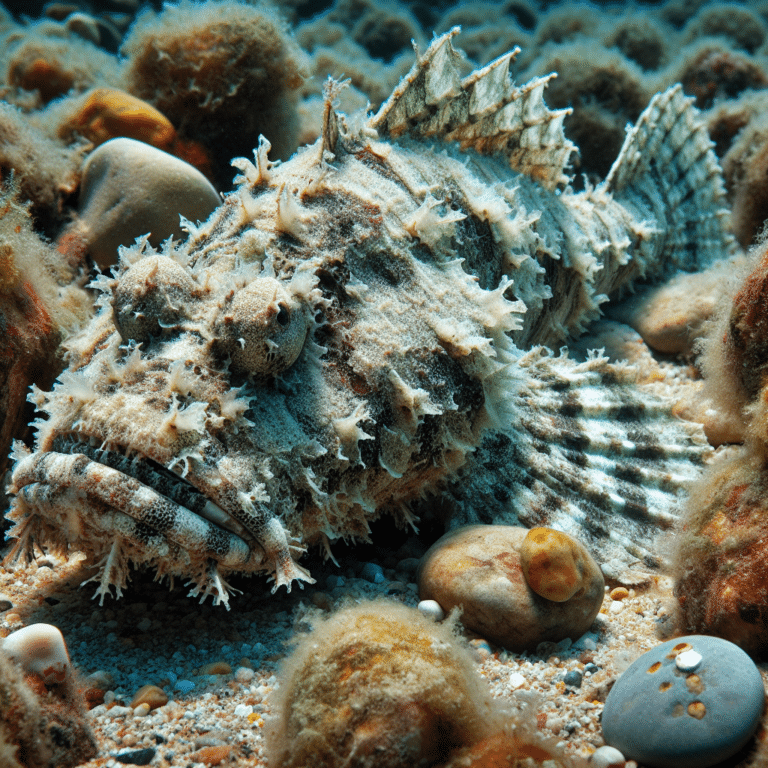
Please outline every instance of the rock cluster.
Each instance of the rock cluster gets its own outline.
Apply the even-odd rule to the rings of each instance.
[[[559,641],[567,637],[576,639],[588,630],[602,605],[604,580],[599,568],[586,549],[570,536],[550,528],[527,529],[513,526],[478,526],[459,528],[443,536],[425,554],[418,571],[419,594],[422,600],[435,600],[445,612],[461,606],[461,621],[469,629],[492,641],[512,650],[534,649],[542,641]]]

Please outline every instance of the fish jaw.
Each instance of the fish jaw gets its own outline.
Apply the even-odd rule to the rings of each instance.
[[[214,369],[201,344],[183,339],[173,345],[169,355],[143,354],[139,346],[123,344],[115,331],[100,340],[83,368],[63,374],[51,392],[33,391],[30,398],[48,418],[37,420],[37,451],[30,454],[18,446],[11,488],[16,497],[8,517],[17,524],[10,535],[18,539],[11,558],[31,553],[33,545],[46,543],[81,549],[100,566],[98,595],[102,601],[114,584],[118,597],[126,583],[129,563],[154,565],[158,576],[189,576],[193,594],[226,604],[229,588],[223,576],[230,572],[272,571],[275,585],[290,588],[293,581],[312,581],[308,572],[294,561],[304,550],[274,516],[257,463],[238,460],[238,446],[226,445],[229,438],[248,442],[247,400],[222,372]]]

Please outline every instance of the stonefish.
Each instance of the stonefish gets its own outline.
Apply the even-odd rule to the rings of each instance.
[[[674,521],[677,498],[706,452],[699,431],[670,417],[669,406],[637,385],[632,369],[594,354],[584,363],[548,352],[585,329],[600,313],[599,306],[642,280],[659,280],[679,269],[694,270],[729,252],[720,172],[704,129],[678,86],[655,96],[632,130],[606,181],[576,193],[564,171],[574,148],[562,131],[566,110],[550,111],[542,100],[548,76],[515,87],[508,70],[514,51],[463,78],[453,30],[434,40],[376,115],[347,120],[333,111],[334,83],[327,88],[322,137],[283,164],[268,161],[268,143],[261,139],[253,162],[237,158],[238,186],[202,226],[187,222],[187,239],[153,250],[144,239],[123,250],[113,277],[99,276],[100,311],[90,325],[68,343],[68,367],[49,393],[34,389],[30,397],[41,411],[33,453],[17,443],[12,481],[13,556],[33,554],[35,545],[78,548],[97,566],[98,596],[125,589],[130,565],[152,565],[159,575],[188,577],[194,594],[227,604],[230,572],[268,571],[277,586],[312,578],[297,561],[305,546],[368,538],[370,522],[386,511],[403,523],[415,523],[415,503],[429,495],[447,500],[452,522],[515,522],[554,525],[587,541],[608,572],[654,559],[653,537]]]

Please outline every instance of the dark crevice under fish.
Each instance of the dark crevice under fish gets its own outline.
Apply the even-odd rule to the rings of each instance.
[[[328,84],[322,138],[281,165],[267,160],[268,143],[262,139],[253,162],[238,158],[238,186],[203,225],[187,224],[188,238],[155,251],[143,240],[123,250],[114,277],[99,276],[100,312],[86,329],[68,342],[68,367],[50,393],[35,389],[31,397],[41,411],[34,453],[17,443],[12,481],[13,558],[40,545],[81,549],[98,568],[98,596],[123,590],[131,565],[151,565],[159,575],[188,577],[195,593],[227,604],[229,572],[268,571],[278,586],[312,578],[297,560],[306,545],[330,546],[334,540],[368,540],[370,522],[386,511],[403,523],[415,523],[414,508],[427,496],[448,499],[453,524],[476,521],[553,525],[586,540],[609,574],[656,559],[653,541],[675,518],[675,506],[708,451],[700,429],[672,418],[668,405],[636,384],[634,369],[596,355],[582,364],[548,352],[581,332],[600,314],[599,305],[629,290],[637,280],[658,281],[678,270],[696,270],[731,252],[720,173],[704,128],[678,86],[656,96],[631,131],[609,177],[597,187],[574,193],[564,169],[575,147],[562,134],[563,111],[550,111],[541,100],[548,76],[516,88],[509,78],[510,53],[462,79],[452,32],[435,39],[376,115],[347,121],[332,110],[336,84]]]

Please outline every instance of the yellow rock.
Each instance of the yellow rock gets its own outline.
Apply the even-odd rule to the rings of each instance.
[[[577,541],[566,534],[550,528],[541,527],[530,530],[523,541],[520,550],[521,566],[527,582],[531,589],[539,595],[554,602],[565,602],[578,594],[591,579],[597,566],[588,551]]]

